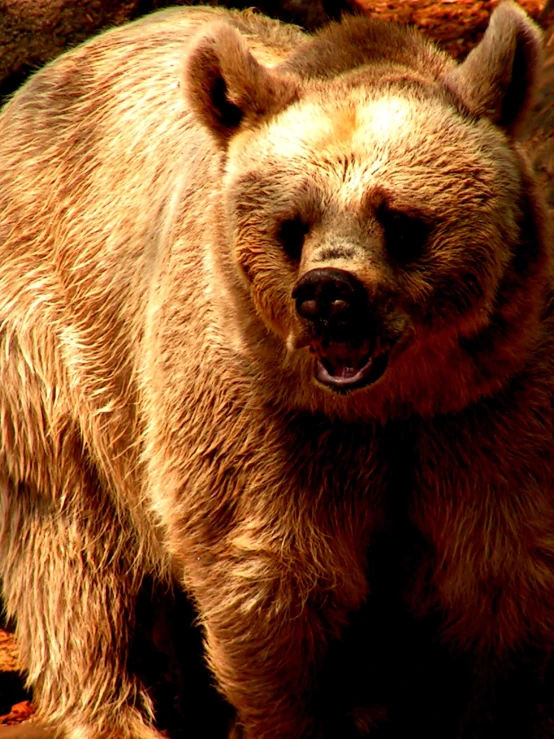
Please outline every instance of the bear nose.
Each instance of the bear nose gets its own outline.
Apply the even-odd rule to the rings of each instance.
[[[333,268],[320,268],[311,270],[300,279],[293,290],[292,296],[295,300],[297,313],[314,324],[317,331],[339,341],[348,341],[358,326],[363,315],[367,314],[367,295],[364,285],[352,274],[344,270]]]

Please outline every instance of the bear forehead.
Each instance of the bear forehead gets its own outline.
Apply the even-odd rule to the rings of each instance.
[[[321,160],[326,161],[331,153],[362,155],[364,162],[379,159],[386,155],[387,159],[397,159],[403,164],[409,164],[412,159],[403,155],[409,151],[416,160],[429,158],[433,149],[441,149],[445,146],[462,146],[473,154],[482,150],[481,136],[450,107],[438,100],[419,100],[392,90],[381,95],[352,95],[349,99],[330,102],[306,101],[285,111],[268,126],[265,144],[270,155],[277,157]]]
[[[338,99],[313,97],[292,105],[260,129],[249,133],[233,147],[227,169],[232,178],[252,168],[290,179],[310,177],[328,193],[333,190],[350,203],[373,185],[387,185],[396,190],[416,194],[425,184],[423,197],[436,196],[438,207],[442,200],[470,185],[476,195],[481,188],[491,195],[500,182],[508,188],[513,180],[513,158],[501,135],[486,121],[466,118],[439,96],[423,97],[391,89],[384,91],[353,90],[347,98]]]

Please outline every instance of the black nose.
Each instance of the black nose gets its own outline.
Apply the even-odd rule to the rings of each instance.
[[[292,296],[296,303],[296,310],[300,316],[313,322],[317,332],[337,341],[348,341],[359,333],[360,325],[367,314],[367,295],[364,285],[353,275],[347,271],[333,268],[322,268],[309,271],[296,284]]]

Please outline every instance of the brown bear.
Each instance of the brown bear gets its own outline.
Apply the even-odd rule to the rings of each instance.
[[[213,9],[170,9],[104,34],[58,59],[33,77],[9,102],[0,116],[0,555],[3,598],[17,630],[40,715],[68,739],[156,739],[150,688],[131,667],[138,597],[148,581],[159,591],[181,585],[196,607],[214,680],[237,714],[232,735],[246,739],[345,739],[357,736],[414,736],[471,737],[548,735],[548,657],[554,645],[553,341],[548,213],[520,142],[541,66],[540,32],[515,3],[505,2],[495,11],[483,40],[460,66],[411,30],[360,17],[347,19],[311,36],[261,16]]]

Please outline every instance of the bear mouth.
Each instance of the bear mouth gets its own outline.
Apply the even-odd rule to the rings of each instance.
[[[388,361],[391,347],[381,347],[377,350],[368,340],[353,342],[324,341],[320,339],[310,342],[310,352],[315,355],[315,379],[321,384],[337,392],[343,393],[373,384],[382,377],[388,366]]]

